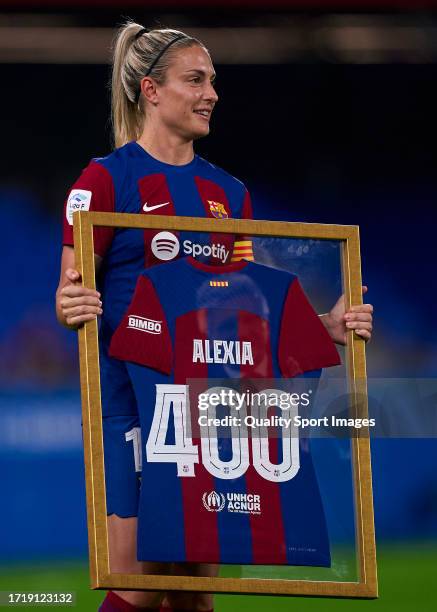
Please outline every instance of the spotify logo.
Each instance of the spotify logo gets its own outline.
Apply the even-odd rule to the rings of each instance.
[[[165,261],[173,260],[179,253],[180,246],[178,238],[173,234],[166,231],[162,231],[154,236],[151,245],[152,251],[156,258]]]

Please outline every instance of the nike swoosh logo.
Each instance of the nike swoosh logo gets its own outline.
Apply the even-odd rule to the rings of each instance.
[[[143,211],[145,212],[149,212],[159,208],[167,205],[171,203],[169,202],[167,202],[151,206],[148,206],[147,201],[143,206]]]

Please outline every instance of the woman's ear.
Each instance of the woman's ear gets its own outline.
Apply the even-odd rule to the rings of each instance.
[[[145,99],[150,103],[156,105],[158,102],[157,85],[154,79],[148,76],[142,78],[140,85],[142,93]]]

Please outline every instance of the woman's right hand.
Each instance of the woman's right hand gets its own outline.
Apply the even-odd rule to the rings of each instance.
[[[71,268],[65,269],[65,283],[59,294],[59,302],[62,318],[68,327],[77,328],[85,322],[93,319],[98,315],[102,315],[102,303],[100,299],[100,293],[94,290],[83,287],[80,283],[81,277],[78,271]]]
[[[59,323],[71,329],[76,329],[84,323],[93,319],[102,314],[102,303],[100,299],[101,295],[98,291],[81,286],[81,274],[74,267],[74,253],[72,247],[64,247],[62,258],[60,282],[56,294],[56,312]]]

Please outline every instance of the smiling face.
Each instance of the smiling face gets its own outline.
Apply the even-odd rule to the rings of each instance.
[[[210,56],[204,48],[198,45],[194,45],[190,47],[179,49],[173,53],[171,62],[167,70],[164,83],[156,85],[155,111],[155,117],[163,127],[177,135],[184,141],[194,140],[208,134],[211,114],[218,97],[213,86],[215,75]]]

